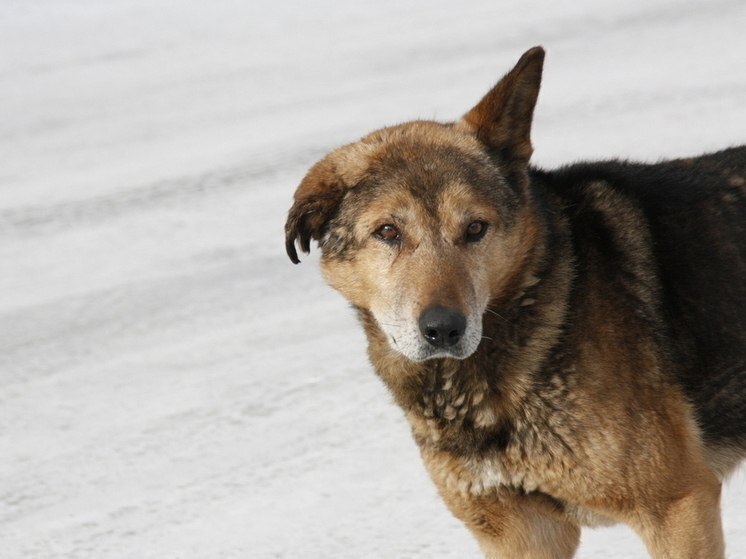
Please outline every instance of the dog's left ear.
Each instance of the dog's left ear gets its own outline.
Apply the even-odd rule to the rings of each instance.
[[[477,138],[501,156],[505,163],[526,165],[533,151],[530,139],[530,132],[534,109],[540,87],[545,50],[538,45],[525,52],[511,71],[507,74],[484,96],[480,102],[463,117],[462,122],[476,133]]]

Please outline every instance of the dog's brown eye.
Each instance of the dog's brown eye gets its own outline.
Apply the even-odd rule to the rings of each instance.
[[[475,242],[479,240],[483,237],[486,232],[487,228],[487,223],[483,221],[478,220],[470,223],[466,229],[465,238],[466,242]]]
[[[377,229],[375,232],[375,236],[386,242],[395,242],[400,240],[400,233],[398,229],[394,226],[390,224],[385,224]]]

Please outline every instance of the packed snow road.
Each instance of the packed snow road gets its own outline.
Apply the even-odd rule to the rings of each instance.
[[[443,506],[426,476],[404,420],[367,365],[363,337],[344,301],[322,283],[314,254],[296,268],[284,257],[282,225],[294,188],[308,166],[327,150],[383,125],[416,118],[453,119],[466,110],[532,45],[543,44],[549,52],[534,132],[535,164],[550,166],[579,159],[620,156],[647,160],[705,152],[744,142],[746,126],[746,5],[739,0],[652,1],[510,2],[478,1],[460,9],[454,2],[286,2],[223,0],[207,3],[168,0],[33,2],[10,0],[0,5],[0,404],[0,555],[6,558],[86,558],[479,557],[475,542]],[[726,486],[723,509],[730,557],[746,556],[746,480],[742,470]],[[585,532],[580,557],[635,558],[645,553],[631,531],[618,527]]]

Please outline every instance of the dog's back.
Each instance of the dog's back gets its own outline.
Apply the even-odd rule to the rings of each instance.
[[[713,459],[722,463],[720,470],[730,469],[738,455],[746,452],[746,147],[738,147],[696,158],[675,160],[652,165],[612,162],[573,165],[541,177],[554,192],[578,204],[577,186],[596,181],[601,182],[622,195],[643,212],[652,244],[652,260],[657,272],[663,329],[680,382],[695,407],[706,443],[718,456]]]

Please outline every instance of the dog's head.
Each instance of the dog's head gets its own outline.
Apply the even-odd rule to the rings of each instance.
[[[312,239],[318,241],[322,252],[322,269],[327,281],[354,305],[370,312],[393,349],[414,361],[443,357],[466,358],[475,352],[482,338],[482,318],[491,300],[496,299],[517,274],[530,247],[534,232],[525,215],[529,196],[527,170],[531,154],[530,127],[540,84],[544,50],[537,46],[524,54],[514,68],[471,110],[455,124],[417,121],[378,130],[358,141],[335,150],[313,166],[299,186],[286,225],[286,249],[291,260],[297,264],[296,240],[307,253]]]

